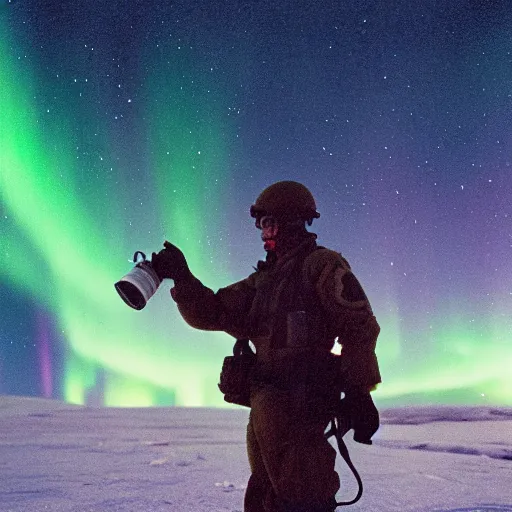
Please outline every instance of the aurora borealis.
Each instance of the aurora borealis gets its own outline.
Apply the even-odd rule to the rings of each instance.
[[[217,383],[223,357],[231,352],[232,340],[226,334],[195,331],[184,323],[169,296],[170,283],[165,283],[144,310],[135,313],[119,299],[112,284],[130,270],[133,251],[156,252],[166,238],[182,248],[193,272],[214,290],[247,276],[264,253],[248,209],[261,190],[274,181],[292,179],[305,183],[315,195],[321,216],[310,229],[318,234],[320,244],[344,253],[365,288],[382,329],[378,351],[384,381],[374,398],[382,404],[425,403],[512,404],[512,14],[506,4],[456,0],[443,7],[433,0],[420,3],[365,1],[322,3],[322,8],[290,1],[270,2],[139,1],[7,2],[0,2],[0,393],[47,396],[96,405],[223,405]]]

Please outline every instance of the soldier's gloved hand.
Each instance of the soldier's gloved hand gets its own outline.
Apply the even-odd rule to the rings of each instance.
[[[354,431],[353,439],[357,442],[370,445],[372,444],[372,437],[378,429],[380,424],[379,414],[371,396],[370,392],[357,389],[345,391],[345,396],[342,401],[342,407],[343,415],[348,415],[350,419],[350,423],[351,427]]]
[[[192,276],[185,257],[180,249],[174,245],[166,241],[164,244],[164,249],[157,253],[152,253],[151,265],[156,272],[160,279],[168,278],[173,279],[175,283],[189,280]]]

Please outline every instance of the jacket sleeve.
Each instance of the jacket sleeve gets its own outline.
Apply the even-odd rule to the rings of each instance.
[[[342,347],[342,370],[347,388],[362,388],[368,390],[374,389],[381,379],[375,348],[380,329],[364,290],[353,273],[347,261],[338,253],[325,249],[321,249],[313,253],[314,261],[310,264],[309,275],[310,282],[314,283],[316,293],[327,316],[331,333],[337,337]]]
[[[190,281],[177,283],[171,290],[171,295],[176,303],[183,318],[192,327],[203,330],[224,331],[237,338],[248,337],[247,318],[255,294],[253,274],[247,278],[215,292],[207,287],[198,279],[194,277]]]

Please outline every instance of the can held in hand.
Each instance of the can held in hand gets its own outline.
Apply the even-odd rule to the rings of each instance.
[[[143,309],[148,301],[156,292],[161,282],[161,280],[152,266],[150,261],[146,259],[146,255],[140,251],[136,251],[134,255],[133,260],[136,265],[131,271],[115,284],[115,288],[120,296],[127,305],[137,310]]]

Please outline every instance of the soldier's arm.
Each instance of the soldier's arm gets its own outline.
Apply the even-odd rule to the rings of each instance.
[[[253,274],[247,278],[224,288],[219,289],[216,293],[211,289],[207,287],[198,279],[194,277],[184,282],[176,283],[171,290],[171,295],[176,303],[183,318],[192,327],[203,330],[224,331],[238,338],[247,337],[247,314],[251,306],[254,293]]]
[[[353,273],[347,261],[338,253],[325,249],[321,249],[313,253],[313,259],[309,269],[311,282],[314,283],[317,295],[325,311],[332,330],[332,335],[338,336],[338,340],[342,346],[342,365],[347,387],[369,391],[373,389],[381,380],[375,349],[380,328],[374,315],[367,297],[361,285]]]

